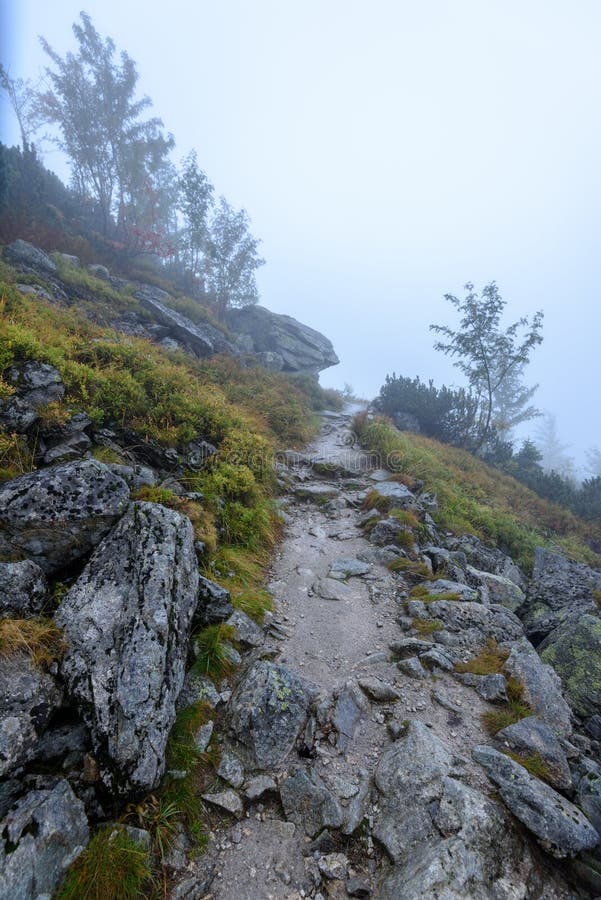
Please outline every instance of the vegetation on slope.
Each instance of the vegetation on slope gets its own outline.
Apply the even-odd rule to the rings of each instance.
[[[570,555],[593,566],[601,566],[601,556],[590,547],[601,545],[601,528],[581,520],[564,508],[544,500],[519,482],[465,451],[416,434],[398,431],[386,418],[369,419],[364,413],[355,418],[354,429],[363,447],[370,451],[380,463],[392,470],[424,481],[426,489],[436,494],[439,506],[432,514],[437,525],[456,534],[474,534],[490,544],[505,550],[529,572],[535,547],[557,545]]]

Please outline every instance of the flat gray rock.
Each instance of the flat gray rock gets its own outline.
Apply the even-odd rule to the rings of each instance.
[[[233,734],[247,750],[250,766],[259,769],[277,769],[291,751],[307,720],[310,706],[317,693],[314,687],[284,667],[262,660],[255,663],[239,683],[231,699],[229,709],[229,723]]]
[[[487,606],[473,602],[436,600],[426,603],[411,600],[410,609],[416,608],[415,615],[442,621],[444,629],[448,632],[447,643],[449,647],[473,651],[484,646],[491,637],[499,643],[517,640],[523,636],[523,628],[518,618],[504,607],[496,605]]]
[[[543,761],[548,772],[548,782],[558,790],[566,791],[572,788],[572,779],[566,756],[559,741],[550,727],[535,716],[528,716],[498,732],[495,736],[495,741],[516,753],[523,756],[538,755]]]
[[[264,642],[264,636],[263,629],[246,614],[241,610],[235,609],[226,621],[226,623],[234,628],[235,636],[235,640],[243,646],[247,648],[260,647]]]
[[[573,804],[548,785],[530,775],[524,768],[509,757],[488,746],[478,744],[473,751],[473,758],[482,765],[490,779],[495,784],[509,809],[536,837],[546,851],[557,858],[568,857],[597,846],[601,838],[584,814]]]
[[[86,555],[107,533],[120,516],[126,511],[129,501],[129,489],[124,481],[103,464],[95,460],[81,460],[26,474],[0,485],[0,552],[6,555],[24,554],[38,564],[46,574],[52,573]]]
[[[301,771],[284,779],[280,786],[280,797],[287,819],[293,822],[305,831],[306,835],[313,836],[326,827],[339,828],[343,822],[343,811],[335,797],[328,789],[315,770]]]
[[[164,772],[166,739],[175,718],[176,702],[183,684],[190,631],[198,595],[198,574],[192,526],[188,518],[159,504],[136,502],[95,552],[77,582],[61,602],[55,620],[64,629],[68,647],[61,667],[71,692],[91,730],[95,746],[103,765],[103,779],[118,793],[154,789]]]
[[[236,792],[232,790],[221,791],[223,792],[206,793],[202,795],[202,799],[228,812],[233,815],[238,819],[242,818],[244,809],[242,801]]]
[[[368,678],[359,678],[358,684],[371,700],[378,702],[385,702],[397,700],[401,697],[400,693],[394,686],[374,677]]]
[[[371,565],[356,558],[343,558],[334,561],[331,565],[328,573],[329,577],[341,580],[345,580],[351,577],[360,577],[368,574],[371,570]]]

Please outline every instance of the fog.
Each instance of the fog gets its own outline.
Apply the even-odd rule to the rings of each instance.
[[[141,88],[176,139],[176,159],[196,147],[200,164],[229,202],[247,209],[267,263],[257,274],[263,305],[290,314],[324,332],[333,342],[342,364],[321,374],[323,385],[341,387],[346,381],[362,396],[373,397],[388,372],[460,384],[460,374],[434,349],[429,323],[457,323],[443,293],[461,294],[464,282],[471,280],[479,288],[494,278],[507,302],[508,321],[544,309],[544,339],[527,371],[529,383],[540,382],[535,405],[556,414],[561,435],[579,461],[587,447],[601,444],[597,406],[600,391],[599,336],[601,129],[601,5],[595,0],[498,0],[374,0],[370,3],[351,0],[173,0],[169,3],[87,0],[85,7],[101,35],[108,35],[137,62]],[[41,33],[60,54],[76,47],[70,26],[78,18],[82,0],[1,0],[2,59],[13,77],[35,77],[47,61],[36,38]],[[4,104],[1,140],[18,144],[17,128]],[[66,179],[67,170],[57,151],[45,145],[44,162]]]

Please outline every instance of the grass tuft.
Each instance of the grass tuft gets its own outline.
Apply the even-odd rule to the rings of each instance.
[[[444,627],[442,622],[437,619],[426,619],[419,617],[417,617],[412,620],[412,628],[418,632],[421,636],[430,635],[436,631],[440,630]]]
[[[480,653],[463,663],[457,663],[454,670],[461,673],[468,673],[482,676],[486,675],[502,673],[504,665],[509,655],[509,651],[499,647],[494,638],[489,638]]]
[[[548,782],[551,776],[547,764],[538,753],[522,755],[504,750],[503,752],[527,770],[531,775],[544,781]]]
[[[233,666],[227,650],[227,643],[235,639],[235,630],[232,626],[222,623],[207,626],[201,631],[195,640],[198,655],[193,665],[193,670],[216,681],[231,674],[233,670]]]
[[[137,900],[145,895],[145,888],[149,885],[152,876],[149,853],[131,838],[123,828],[108,826],[100,829],[92,838],[88,846],[71,867],[63,885],[58,891],[57,900],[127,900]]]
[[[28,656],[35,666],[45,667],[60,659],[65,649],[65,644],[61,630],[56,626],[52,620],[41,618],[23,619],[7,618],[0,620],[0,656],[7,658],[22,655]]]

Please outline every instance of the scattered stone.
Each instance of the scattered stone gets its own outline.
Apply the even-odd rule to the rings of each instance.
[[[359,771],[359,784],[357,792],[348,805],[345,811],[344,823],[342,829],[342,833],[348,836],[353,834],[360,826],[366,817],[370,796],[372,784],[371,778],[367,769],[361,768]]]
[[[239,819],[242,818],[244,808],[241,799],[235,791],[230,790],[220,792],[203,794],[202,799],[225,810]]]
[[[83,556],[104,537],[118,518],[125,512],[129,499],[129,489],[123,480],[112,473],[108,467],[94,460],[84,460],[65,464],[20,476],[0,485],[0,552],[9,556],[22,553],[34,560],[46,574],[54,572]]]
[[[319,870],[325,878],[332,880],[344,880],[348,874],[349,864],[348,858],[344,854],[334,852],[321,857],[318,861]]]
[[[269,776],[261,775],[254,777],[247,782],[245,789],[245,796],[250,802],[258,799],[268,792],[274,792],[278,789],[275,780]]]
[[[431,671],[440,670],[449,672],[454,670],[454,662],[448,654],[437,648],[433,647],[420,655],[419,659],[421,664]]]
[[[212,581],[199,575],[198,603],[196,617],[201,626],[220,623],[226,620],[234,611],[231,601],[229,591]]]
[[[337,746],[342,752],[346,752],[353,740],[356,727],[362,715],[368,708],[365,698],[355,683],[349,680],[337,696],[332,717],[332,724],[338,733]]]
[[[399,640],[391,642],[389,647],[394,656],[400,659],[405,659],[413,657],[432,649],[432,643],[412,637]]]
[[[572,786],[572,778],[566,757],[557,738],[549,726],[534,716],[528,716],[498,732],[494,738],[498,742],[521,756],[537,755],[543,760],[548,776],[546,780],[555,788],[562,791],[570,790]]]
[[[49,898],[54,895],[68,868],[83,851],[89,840],[89,831],[83,803],[75,796],[67,781],[61,779],[52,790],[37,790],[29,792],[16,803],[0,825],[0,897],[12,900],[21,900]]]
[[[264,642],[264,637],[263,630],[245,613],[241,610],[234,610],[227,620],[227,624],[234,628],[235,635],[235,640],[241,644],[244,648],[255,648],[261,646]]]
[[[196,733],[195,738],[195,746],[199,753],[204,753],[207,749],[212,737],[214,729],[214,721],[209,721],[200,727]]]
[[[89,728],[100,759],[107,762],[102,775],[117,793],[155,788],[164,772],[166,742],[175,717],[175,704],[183,684],[190,631],[197,600],[198,575],[192,526],[188,518],[159,504],[136,502],[97,550],[75,584],[61,602],[55,618],[65,632],[67,647],[61,670]]]
[[[241,762],[237,756],[232,752],[228,750],[224,750],[221,755],[221,759],[217,772],[218,776],[227,782],[235,789],[242,787],[245,777],[244,770]]]
[[[470,673],[457,673],[456,677],[461,683],[475,688],[477,692],[481,697],[489,702],[507,702],[507,679],[501,674],[493,674],[481,676]]]
[[[356,595],[352,587],[343,582],[333,577],[319,578],[313,586],[313,590],[316,595],[325,600],[340,601],[352,600]]]
[[[286,817],[311,836],[317,833],[326,827],[340,828],[343,821],[343,812],[335,797],[328,789],[315,770],[311,769],[308,774],[302,770],[284,779],[280,786],[280,796]]]
[[[307,720],[310,705],[318,693],[314,687],[284,667],[262,660],[255,663],[239,683],[230,701],[230,725],[232,732],[249,753],[250,766],[262,769],[276,768],[282,763],[292,749]]]
[[[446,641],[447,646],[459,649],[465,649],[475,652],[486,644],[489,639],[493,638],[499,643],[518,640],[524,635],[520,621],[513,613],[501,606],[493,605],[487,607],[479,603],[458,601],[442,601],[436,600],[426,604],[413,601],[409,604],[410,610],[415,609],[415,616],[440,620],[448,634]]]
[[[382,682],[379,678],[360,678],[358,684],[367,696],[372,700],[379,702],[385,702],[399,699],[401,696],[400,692],[390,684]]]
[[[524,591],[527,585],[527,580],[523,573],[511,558],[498,549],[487,546],[473,535],[467,535],[457,538],[449,538],[446,543],[449,549],[455,553],[460,554],[477,569],[509,578]]]
[[[429,594],[433,595],[450,593],[459,594],[461,600],[467,602],[480,602],[479,592],[469,585],[445,579],[437,579],[426,583]]]
[[[339,494],[339,488],[333,485],[312,482],[310,483],[296,485],[293,490],[295,496],[300,500],[311,501],[320,505],[324,504],[329,500],[336,498]]]
[[[397,662],[397,668],[405,675],[412,678],[422,679],[427,677],[427,673],[421,663],[419,658],[414,656],[408,658],[402,659]]]
[[[371,570],[371,565],[356,559],[338,559],[331,564],[328,574],[330,578],[345,580],[351,577],[360,577],[368,574]]]
[[[210,679],[197,673],[190,669],[185,675],[184,684],[178,697],[176,707],[178,711],[198,702],[205,702],[214,710],[221,702],[221,696]]]
[[[43,571],[37,564],[30,560],[25,560],[17,562],[0,562],[0,617],[12,616],[19,617],[29,617],[40,613],[48,594],[48,586]]]
[[[541,844],[549,853],[557,858],[572,856],[584,850],[593,849],[599,842],[601,838],[586,817],[577,807],[559,794],[554,789],[532,776],[520,765],[509,757],[488,746],[478,744],[473,751],[473,756],[482,766],[499,791],[510,810],[537,838]]]

